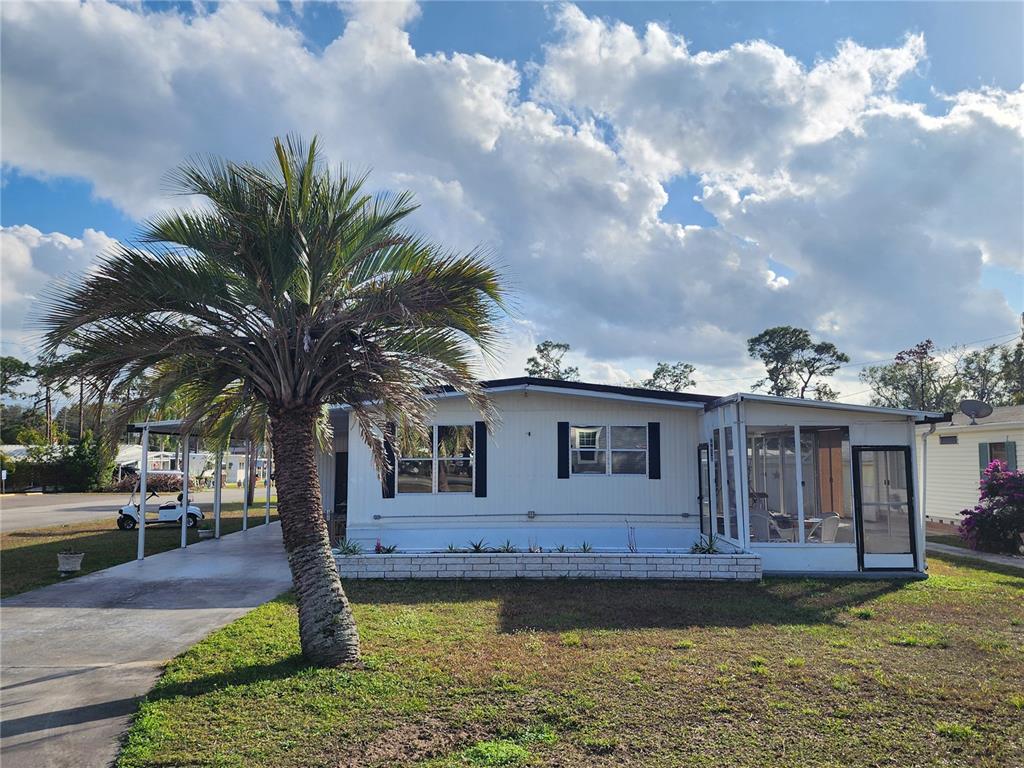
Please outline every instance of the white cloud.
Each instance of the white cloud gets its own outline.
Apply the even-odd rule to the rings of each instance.
[[[0,227],[0,329],[4,343],[3,354],[34,358],[33,341],[38,334],[38,328],[33,324],[37,319],[43,292],[58,277],[79,274],[89,269],[99,254],[116,245],[116,241],[102,232],[86,229],[80,238],[70,237],[61,233],[43,233],[31,226]]]
[[[654,24],[641,31],[589,17],[571,5],[556,11],[561,35],[534,66],[530,97],[520,98],[522,67],[479,55],[419,55],[403,27],[419,12],[414,3],[353,5],[344,31],[320,53],[311,52],[284,15],[247,4],[223,4],[195,17],[100,3],[3,5],[3,160],[25,174],[80,177],[134,217],[170,204],[162,184],[166,171],[192,152],[210,152],[241,159],[266,159],[273,134],[319,133],[332,160],[372,169],[375,185],[411,188],[423,203],[416,226],[458,248],[484,244],[506,268],[529,327],[516,326],[499,372],[515,375],[535,342],[546,337],[571,342],[584,375],[611,381],[637,374],[658,359],[693,361],[712,392],[740,388],[743,382],[711,381],[757,375],[747,364],[744,340],[766,326],[790,323],[822,331],[852,355],[889,353],[929,335],[946,344],[1014,329],[1005,297],[980,287],[982,259],[1019,269],[1024,258],[1020,223],[1024,93],[984,89],[949,96],[947,113],[933,117],[898,97],[898,85],[925,60],[925,40],[912,34],[896,47],[872,49],[847,41],[809,68],[766,41],[747,41],[716,52],[690,53],[683,39]],[[684,172],[701,178],[701,202],[721,223],[716,228],[685,227],[662,220],[668,182]],[[795,271],[783,277],[767,265],[769,256]]]

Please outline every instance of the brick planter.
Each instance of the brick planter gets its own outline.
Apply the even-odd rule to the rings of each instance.
[[[760,555],[748,553],[709,555],[688,554],[604,553],[546,553],[482,553],[367,554],[335,557],[342,578],[364,579],[442,578],[453,579],[482,578],[534,578],[657,579],[759,581],[763,575]]]

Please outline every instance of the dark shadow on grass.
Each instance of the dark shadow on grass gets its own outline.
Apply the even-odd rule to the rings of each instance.
[[[525,630],[560,631],[575,629],[623,629],[707,627],[742,627],[759,624],[833,624],[838,614],[908,585],[902,580],[878,581],[770,579],[758,584],[663,581],[635,581],[562,580],[444,581],[346,582],[346,588],[353,603],[417,604],[490,600],[499,602],[501,630],[508,633]]]
[[[146,701],[157,701],[177,698],[183,696],[201,696],[211,692],[229,687],[266,682],[288,678],[312,666],[298,653],[268,664],[257,664],[234,668],[224,672],[209,675],[185,682],[167,682],[165,677],[147,696]]]

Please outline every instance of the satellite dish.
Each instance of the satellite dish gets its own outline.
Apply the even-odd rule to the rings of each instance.
[[[976,418],[986,418],[993,413],[993,407],[979,400],[967,399],[960,402],[959,408],[962,413],[971,418],[970,425],[976,425]]]

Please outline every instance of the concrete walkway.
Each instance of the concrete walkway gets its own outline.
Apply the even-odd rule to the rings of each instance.
[[[170,551],[6,599],[0,607],[0,763],[5,768],[100,767],[109,765],[116,755],[120,738],[140,697],[150,690],[167,661],[215,630],[291,587],[291,578],[283,550],[279,522],[176,550]]]
[[[1019,557],[989,553],[927,541],[927,551],[937,553],[950,555],[979,560],[985,562],[1024,570],[1024,557]]]

